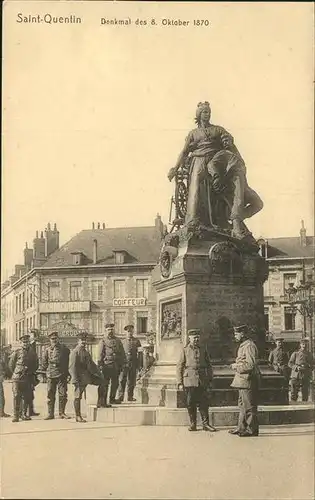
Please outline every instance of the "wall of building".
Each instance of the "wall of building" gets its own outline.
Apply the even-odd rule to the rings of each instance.
[[[59,272],[42,275],[40,281],[40,326],[42,331],[48,330],[55,324],[61,321],[67,321],[79,328],[84,329],[97,338],[104,333],[104,323],[111,322],[115,323],[117,335],[123,334],[123,327],[130,322],[134,324],[138,335],[142,336],[149,331],[154,330],[156,325],[155,302],[155,293],[151,284],[151,270],[139,271],[136,275],[134,270],[114,270],[105,276],[105,271],[90,269],[83,273],[73,271],[66,274],[64,269]]]
[[[15,265],[15,274],[8,279],[1,291],[1,336],[5,344],[14,344],[23,332],[38,328],[44,333],[56,323],[66,320],[79,328],[84,329],[97,338],[104,332],[104,323],[115,322],[117,334],[122,334],[124,325],[132,322],[141,338],[146,331],[157,331],[156,293],[152,285],[151,276],[152,266],[140,263],[133,267],[129,265],[114,265],[110,268],[99,266],[88,266],[84,269],[77,270],[61,267],[53,271],[41,266],[46,262],[48,256],[59,248],[59,233],[55,224],[52,228],[49,222],[44,232],[37,232],[31,250],[26,243],[24,251],[24,265]],[[264,285],[264,297],[265,327],[272,337],[280,334],[286,340],[299,340],[305,330],[304,319],[298,311],[291,319],[288,313],[288,303],[285,290],[290,280],[299,282],[312,268],[314,264],[311,258],[302,256],[311,255],[313,243],[307,240],[303,223],[299,238],[301,254],[295,245],[295,254],[302,258],[289,258],[290,248],[289,242],[283,252],[280,248],[278,257],[271,258],[266,240],[261,240],[261,255],[266,257],[269,264],[269,276]],[[164,227],[159,216],[154,223],[162,231]],[[140,280],[146,280],[145,291],[140,292]],[[124,286],[117,286],[118,282],[124,282]],[[128,302],[122,299],[135,299]],[[81,286],[76,287],[75,282]],[[310,249],[306,252],[308,245]]]
[[[11,344],[14,340],[14,331],[15,333],[14,324],[14,296],[13,291],[10,287],[3,296],[1,302],[1,341],[2,345],[7,345]]]
[[[60,321],[66,320],[78,327],[86,330],[97,338],[104,332],[104,323],[115,322],[117,334],[122,334],[124,325],[132,322],[136,327],[137,332],[141,337],[141,323],[147,331],[156,331],[156,293],[151,282],[151,270],[139,271],[127,269],[123,271],[113,270],[105,276],[105,271],[91,269],[84,274],[71,271],[62,270],[48,274],[39,270],[29,278],[25,276],[2,293],[1,318],[1,332],[6,344],[14,344],[23,332],[38,328],[44,332],[54,324]],[[265,328],[273,335],[281,335],[289,341],[301,338],[304,326],[303,316],[297,312],[291,325],[285,317],[286,309],[289,305],[284,291],[290,281],[299,282],[303,277],[303,260],[297,260],[293,262],[278,259],[269,262],[269,276],[264,285]],[[305,273],[312,269],[312,261],[305,264]],[[118,299],[146,299],[130,303]],[[73,291],[72,284],[81,284],[79,291]],[[60,303],[65,304],[64,310],[60,308]],[[142,293],[140,283],[145,286]],[[117,282],[125,284],[120,287]],[[41,311],[46,306],[46,312]]]
[[[37,276],[34,276],[29,280],[24,277],[21,281],[16,283],[13,287],[9,287],[2,295],[1,301],[2,315],[3,321],[2,328],[5,330],[6,344],[16,344],[22,333],[38,327],[38,297],[36,293]]]
[[[303,280],[303,276],[312,271],[312,264],[311,259],[307,260],[297,260],[291,261],[279,258],[275,259],[269,261],[269,276],[264,285],[264,302],[266,325],[268,332],[269,330],[270,337],[280,335],[287,341],[298,341],[302,336],[304,329],[304,320],[302,315],[298,311],[294,315],[290,310],[290,306],[287,295],[285,291],[288,287],[290,282],[296,284]]]

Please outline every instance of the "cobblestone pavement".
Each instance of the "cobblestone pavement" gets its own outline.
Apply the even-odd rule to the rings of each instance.
[[[262,427],[259,438],[241,439],[222,430],[213,435],[203,432],[189,433],[185,427],[138,427],[90,422],[78,425],[74,420],[65,421],[61,420],[45,421],[36,416],[32,421],[13,424],[10,419],[1,419],[1,446],[2,450],[1,481],[1,498],[25,498],[77,498],[168,499],[201,499],[306,500],[314,498],[314,425]],[[40,404],[40,391],[44,397],[43,385],[38,391],[36,408],[42,411],[45,407]],[[9,392],[7,408],[10,412]]]

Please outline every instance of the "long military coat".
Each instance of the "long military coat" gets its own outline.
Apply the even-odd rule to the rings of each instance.
[[[139,339],[133,337],[129,339],[125,338],[122,342],[126,359],[125,358],[126,367],[132,368],[136,370],[139,368],[139,359],[138,350],[141,346]]]
[[[102,338],[99,343],[98,348],[97,363],[100,368],[107,366],[115,366],[118,371],[122,369],[126,362],[126,358],[124,348],[122,343],[120,339],[115,336]]]
[[[67,377],[69,374],[69,358],[70,352],[69,348],[64,345],[60,343],[57,343],[56,346],[50,346],[46,348],[43,356],[42,363],[42,370],[45,371],[48,378]]]
[[[198,346],[194,347],[189,343],[181,350],[180,358],[177,365],[177,383],[181,384],[185,387],[196,387],[201,386],[205,388],[209,387],[212,380],[213,372],[209,353],[205,346]]]
[[[245,339],[240,345],[238,349],[236,361],[236,372],[233,380],[231,386],[232,387],[240,389],[250,389],[256,385],[259,381],[260,377],[260,372],[258,366],[258,350],[254,342],[250,339]]]
[[[12,374],[12,381],[22,381],[31,376],[34,377],[35,373],[38,368],[38,358],[36,352],[32,349],[30,347],[27,349],[20,347],[13,352],[10,357],[9,364],[9,368]]]
[[[96,385],[100,385],[102,379],[102,375],[96,364],[94,363],[90,354],[87,350],[80,346],[76,346],[70,353],[69,366],[69,372],[71,376],[71,382],[75,385],[85,386],[89,384]]]
[[[293,352],[290,358],[289,362],[289,366],[291,369],[291,379],[296,380],[309,379],[311,378],[312,370],[314,366],[314,361],[311,352],[304,350],[300,349]]]

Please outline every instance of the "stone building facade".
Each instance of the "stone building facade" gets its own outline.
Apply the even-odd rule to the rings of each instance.
[[[33,248],[29,248],[27,242],[23,251],[24,257],[24,263],[15,265],[14,273],[1,286],[1,343],[4,345],[14,345],[23,332],[39,328],[38,301],[38,297],[35,290],[38,290],[38,274],[35,269],[40,268],[59,247],[59,232],[55,223],[53,227],[48,223],[44,231],[38,232],[37,230],[33,243]]]
[[[38,330],[40,337],[39,345],[47,343],[47,334],[52,330],[58,330],[63,341],[71,347],[75,345],[77,332],[84,329],[90,336],[90,350],[94,354],[99,338],[104,334],[104,323],[114,322],[117,335],[123,335],[126,324],[133,323],[139,339],[145,339],[149,331],[155,331],[156,319],[155,291],[151,281],[151,273],[158,260],[162,238],[165,228],[158,214],[154,226],[127,228],[106,228],[104,224],[80,232],[64,245],[45,255],[45,245],[41,246],[43,254],[42,262],[34,261],[15,278],[2,287],[2,306],[6,312],[2,322],[2,331],[7,343],[14,345],[23,331]],[[38,239],[34,243],[35,247]]]
[[[288,299],[287,289],[291,286],[297,286],[303,281],[311,281],[315,279],[314,266],[314,236],[306,236],[306,231],[303,221],[299,237],[290,237],[263,239],[259,240],[261,254],[265,257],[268,263],[269,271],[269,275],[267,280],[264,285],[264,296],[265,328],[270,341],[276,336],[282,336],[284,341],[290,344],[294,344],[300,340],[303,336],[309,337],[311,333],[310,330],[313,324],[298,311],[294,312]]]
[[[122,334],[125,324],[134,323],[138,337],[144,339],[147,333],[156,330],[156,293],[152,283],[152,272],[158,260],[165,227],[158,215],[153,226],[126,228],[106,228],[104,224],[93,224],[91,229],[81,231],[59,249],[59,233],[56,226],[47,225],[46,231],[35,236],[32,249],[26,245],[24,251],[24,265],[15,265],[15,273],[1,287],[1,343],[7,345],[16,343],[23,331],[38,330],[43,342],[47,342],[47,333],[52,329],[59,329],[64,342],[74,346],[76,331],[83,329],[91,335],[91,351],[104,331],[104,323],[113,321],[117,334]],[[308,330],[309,325],[299,313],[292,314],[285,292],[290,283],[296,283],[312,275],[314,280],[314,238],[307,235],[303,224],[298,237],[259,239],[260,253],[268,261],[270,275],[264,285],[265,328],[270,341],[276,335],[282,335],[286,342],[297,342]]]

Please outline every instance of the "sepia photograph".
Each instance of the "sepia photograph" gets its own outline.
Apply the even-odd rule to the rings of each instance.
[[[49,0],[6,0],[3,5],[2,112],[2,203],[0,381],[1,499],[69,499],[312,500],[315,494],[315,428],[314,101],[314,5],[306,2],[208,2]]]

